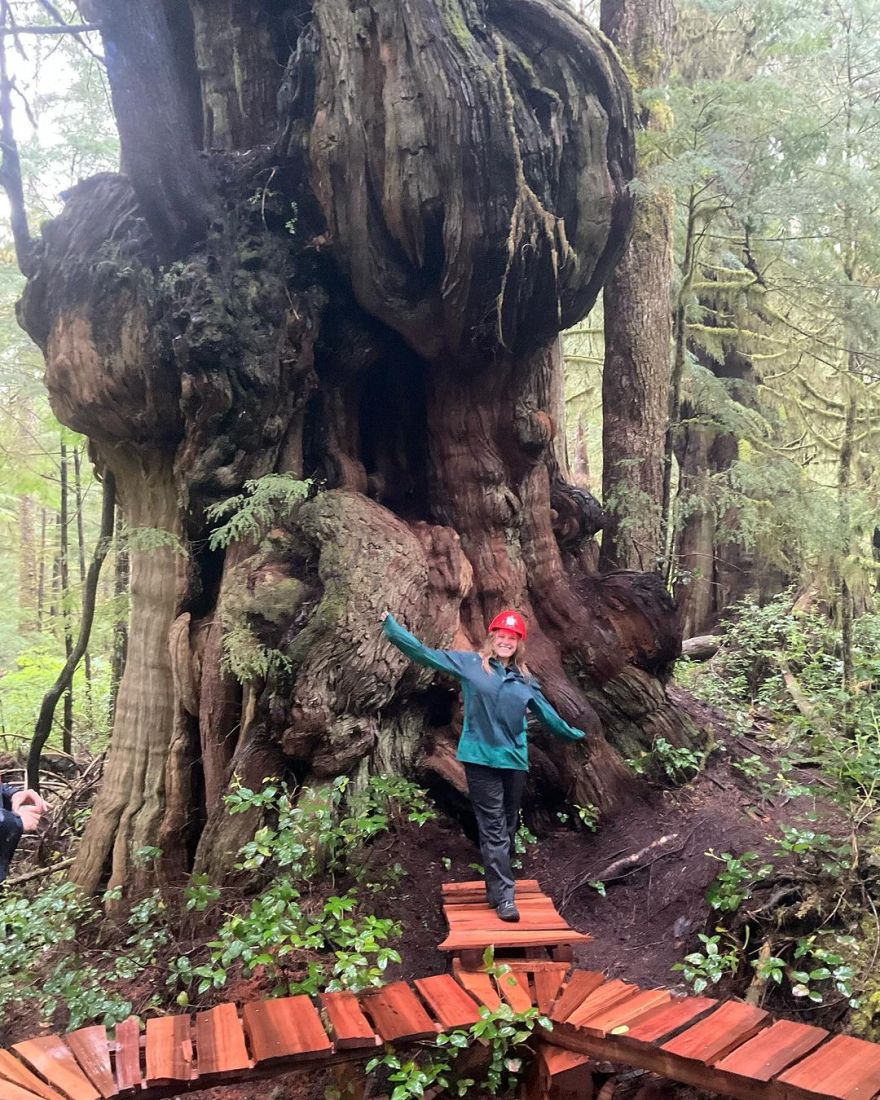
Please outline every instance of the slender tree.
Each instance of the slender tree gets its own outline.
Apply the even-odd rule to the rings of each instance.
[[[115,482],[112,474],[107,474],[104,480],[100,531],[89,568],[83,592],[83,607],[77,639],[61,671],[53,684],[44,696],[36,722],[27,760],[27,777],[29,786],[40,791],[40,763],[43,750],[51,732],[56,707],[60,698],[68,692],[76,669],[87,647],[94,618],[99,578],[102,566],[112,542],[115,505]]]
[[[664,472],[670,465],[665,445],[670,409],[670,362],[672,342],[673,196],[670,187],[652,188],[649,160],[643,157],[631,239],[604,292],[605,354],[602,389],[603,427],[603,498],[608,518],[603,532],[600,565],[605,568],[656,569],[664,553],[661,526]],[[672,59],[674,0],[602,0],[601,28],[620,50],[642,93],[640,119],[645,130],[663,130],[669,125],[669,109],[656,90],[668,80]]]
[[[59,454],[59,481],[60,503],[57,519],[58,538],[57,571],[57,595],[63,635],[66,663],[70,662],[73,649],[71,611],[69,515],[69,464],[66,440],[62,431]],[[64,690],[62,729],[62,750],[68,754],[72,753],[73,707],[73,683],[71,677]]]
[[[84,498],[82,486],[82,448],[75,445],[73,449],[74,471],[74,496],[76,512],[77,552],[80,587],[84,589],[86,578],[86,560],[83,517],[84,507]],[[92,673],[90,653],[88,647],[83,654],[83,665],[85,677],[84,688],[87,717],[90,727],[94,720]]]

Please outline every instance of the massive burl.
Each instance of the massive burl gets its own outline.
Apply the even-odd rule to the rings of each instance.
[[[89,437],[97,469],[112,469],[133,541],[131,642],[103,784],[73,871],[82,886],[125,885],[136,875],[131,854],[144,845],[161,846],[160,873],[173,879],[193,867],[221,875],[253,822],[225,814],[223,796],[235,774],[252,787],[271,774],[318,786],[337,774],[393,769],[423,778],[453,801],[464,780],[452,754],[458,714],[454,693],[408,663],[379,636],[378,613],[387,607],[431,645],[468,647],[500,605],[517,605],[531,621],[529,664],[564,717],[591,733],[585,745],[559,749],[534,736],[532,806],[557,808],[567,799],[613,811],[632,787],[622,758],[660,733],[679,745],[691,735],[662,686],[680,644],[671,604],[656,577],[630,573],[595,576],[593,539],[603,520],[595,500],[566,481],[559,331],[588,313],[625,243],[631,214],[632,106],[627,80],[610,46],[556,0],[138,0],[91,0],[86,14],[101,24],[125,173],[85,180],[70,192],[62,215],[44,228],[19,314],[45,353],[47,386],[58,418]],[[254,537],[212,549],[208,508],[272,472],[313,480],[310,499]]]

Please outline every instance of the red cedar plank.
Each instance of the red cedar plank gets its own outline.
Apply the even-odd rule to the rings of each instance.
[[[488,906],[488,900],[485,892],[469,894],[462,894],[452,898],[443,898],[442,905],[444,912],[455,912],[467,908],[478,908],[484,911]],[[537,891],[536,893],[522,893],[516,896],[515,900],[517,904],[525,904],[553,906],[552,899]]]
[[[308,996],[300,995],[294,997],[246,1003],[243,1008],[243,1020],[255,1062],[259,1063],[280,1058],[329,1054],[332,1050],[332,1044],[325,1033],[318,1013]]]
[[[464,905],[447,906],[446,911],[451,919],[460,920],[471,918],[476,919],[484,919],[487,915],[496,912],[485,904],[475,903]],[[532,913],[558,917],[558,912],[548,899],[527,899],[518,899],[516,903],[521,913]]]
[[[738,1002],[731,1001],[722,1004],[718,1010],[663,1045],[662,1049],[666,1052],[697,1061],[707,1065],[721,1058],[754,1035],[768,1018],[768,1013],[756,1007]]]
[[[629,1023],[645,1013],[649,1008],[668,1003],[672,994],[666,989],[655,989],[641,992],[634,996],[607,1006],[603,1009],[587,1018],[579,1018],[576,1026],[583,1028],[596,1035],[602,1035],[628,1027]]]
[[[375,1047],[381,1042],[369,1020],[365,1016],[355,995],[347,991],[320,993],[320,1001],[327,1015],[333,1034],[336,1047],[340,1049]]]
[[[375,992],[362,996],[362,1004],[375,1025],[378,1032],[385,1042],[406,1041],[423,1038],[435,1038],[438,1029],[425,1011],[413,990],[405,982],[399,981],[388,985]]]
[[[487,904],[485,895],[472,895],[468,894],[443,902],[443,908],[451,912],[474,911],[485,912]],[[515,898],[516,903],[525,907],[551,909],[555,911],[554,903],[547,895],[540,893],[525,893]]]
[[[193,1051],[189,1016],[178,1016],[152,1017],[146,1021],[146,1078],[148,1085],[169,1081],[189,1081],[192,1073]]]
[[[547,1015],[550,1011],[551,1007],[561,988],[568,967],[568,963],[558,963],[546,968],[535,969],[532,973],[535,987],[537,1005],[541,1013]]]
[[[778,1081],[791,1087],[793,1096],[811,1096],[829,1098],[836,1100],[869,1100],[880,1088],[880,1045],[841,1035],[834,1037],[816,1052],[809,1055],[779,1077]]]
[[[641,992],[638,986],[617,979],[607,982],[584,1000],[568,1017],[564,1022],[574,1027],[579,1027],[583,1021],[620,1003],[625,1002],[633,998]]]
[[[497,1010],[503,1004],[489,976],[486,972],[464,970],[461,966],[459,960],[455,959],[453,963],[453,972],[457,980],[467,992],[491,1011]]]
[[[560,1022],[564,1020],[589,996],[605,982],[605,977],[602,973],[580,970],[575,970],[552,1008],[551,1019]]]
[[[113,1077],[109,1053],[109,1044],[106,1030],[101,1024],[79,1029],[64,1036],[64,1040],[74,1055],[79,1065],[105,1099],[115,1097],[118,1093]]]
[[[449,922],[451,935],[456,936],[479,932],[493,933],[509,931],[511,923],[502,921],[496,914],[494,910],[486,909],[482,917],[469,917],[463,920],[451,918]],[[517,931],[534,930],[540,932],[572,932],[570,925],[560,917],[546,914],[532,914],[525,910],[521,910]]]
[[[101,1100],[100,1095],[78,1065],[70,1050],[59,1036],[49,1035],[34,1038],[15,1044],[13,1048],[35,1071],[43,1076],[53,1087],[69,1095],[72,1100]]]
[[[443,898],[470,891],[475,892],[485,892],[485,880],[474,880],[465,882],[442,883],[441,892]],[[516,880],[515,887],[517,893],[528,892],[539,892],[540,888],[538,881],[534,879]]]
[[[23,1063],[7,1050],[0,1050],[0,1081],[16,1085],[46,1100],[65,1100],[58,1092],[48,1086],[22,1064]]]
[[[589,1056],[552,1046],[548,1043],[542,1042],[539,1048],[540,1055],[551,1078],[562,1073],[589,1064],[591,1060]]]
[[[2,1100],[39,1100],[38,1095],[10,1082],[4,1081],[0,1087],[0,1096],[2,1096]]]
[[[828,1036],[828,1032],[821,1028],[801,1024],[786,1020],[779,1020],[716,1063],[714,1068],[751,1079],[766,1082],[814,1049]]]
[[[514,970],[496,976],[496,984],[503,998],[516,1013],[526,1012],[533,1007],[527,976]]]
[[[533,975],[538,973],[545,972],[564,975],[571,967],[571,963],[547,959],[542,952],[538,957],[512,958],[503,959],[504,964],[514,970],[525,972]],[[539,947],[526,950],[540,951]]]
[[[552,946],[558,944],[589,943],[592,939],[591,935],[569,930],[550,930],[544,931],[527,929],[520,931],[507,925],[505,929],[491,932],[471,931],[450,934],[444,942],[439,945],[439,949],[449,951],[458,951],[484,947],[491,945],[498,947],[513,946],[523,947],[530,946]]]
[[[115,1067],[117,1086],[122,1091],[141,1087],[142,1077],[140,1059],[140,1022],[137,1017],[131,1016],[116,1026],[115,1033],[116,1044]]]
[[[440,974],[415,980],[415,986],[432,1011],[444,1030],[468,1027],[481,1019],[478,1005],[449,974]]]
[[[718,1005],[718,1001],[712,998],[692,997],[675,999],[668,1004],[654,1008],[632,1021],[625,1036],[628,1041],[647,1044],[652,1044],[670,1038],[685,1027],[690,1025]]]
[[[196,1015],[195,1037],[198,1072],[199,1077],[245,1070],[251,1066],[247,1051],[243,1031],[235,1004],[223,1003],[214,1008]]]

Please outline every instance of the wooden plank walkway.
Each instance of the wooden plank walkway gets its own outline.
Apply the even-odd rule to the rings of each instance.
[[[675,996],[667,989],[648,989],[546,957],[546,953],[591,938],[570,928],[534,879],[517,882],[517,903],[523,917],[519,925],[502,923],[487,906],[482,882],[450,883],[443,887],[443,904],[450,931],[440,948],[452,954],[452,973],[395,982],[357,994],[341,992],[274,998],[237,1005],[226,1003],[198,1013],[122,1021],[113,1034],[98,1026],[25,1040],[0,1053],[0,1100],[112,1100],[117,1097],[157,1100],[218,1085],[267,1078],[297,1067],[310,1068],[368,1059],[382,1045],[432,1042],[442,1032],[466,1028],[506,1004],[518,1014],[535,1007],[553,1022],[552,1030],[541,1029],[534,1034],[535,1067],[526,1095],[535,1099],[589,1094],[593,1059],[652,1072],[666,1078],[740,1100],[880,1100],[880,1045],[787,1020],[777,1020],[761,1009],[735,1001]],[[500,958],[488,970],[481,962],[483,948],[491,945],[505,952],[522,948],[526,957]]]
[[[540,1054],[542,1091],[549,1073],[584,1072],[591,1058],[653,1072],[672,1080],[741,1100],[880,1100],[880,1045],[771,1016],[757,1007],[705,997],[678,997],[664,989],[642,989],[631,983],[546,960],[522,959],[500,967],[501,973],[467,970],[455,959],[452,972],[387,985],[361,994],[339,993],[271,999],[238,1006],[227,1004],[196,1014],[152,1018],[144,1029],[135,1017],[117,1026],[115,1037],[101,1027],[84,1028],[69,1034],[38,1036],[0,1052],[0,1100],[111,1100],[117,1096],[151,1100],[223,1084],[268,1077],[287,1070],[368,1058],[382,1043],[406,1044],[434,1039],[439,1032],[466,1027],[505,1002],[519,1012],[534,1005],[549,1016],[555,1027],[535,1038],[580,1058]]]
[[[517,924],[501,921],[487,903],[483,879],[478,881],[447,883],[442,886],[442,904],[450,935],[438,945],[440,950],[456,954],[482,953],[489,946],[502,950],[514,948],[546,948],[552,951],[578,943],[590,943],[590,935],[573,930],[556,909],[551,899],[541,891],[537,880],[519,880],[516,884],[516,902],[521,918]]]

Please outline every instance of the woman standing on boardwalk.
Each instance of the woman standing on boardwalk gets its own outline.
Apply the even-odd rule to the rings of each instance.
[[[493,619],[479,652],[429,649],[386,612],[382,612],[383,632],[390,642],[417,663],[452,675],[463,685],[464,721],[456,758],[464,764],[472,806],[476,817],[486,880],[487,899],[503,921],[518,922],[512,864],[519,811],[528,770],[527,712],[531,712],[553,733],[566,740],[581,740],[585,733],[568,725],[545,699],[536,680],[531,676],[525,663],[526,622],[516,610],[504,610]]]

